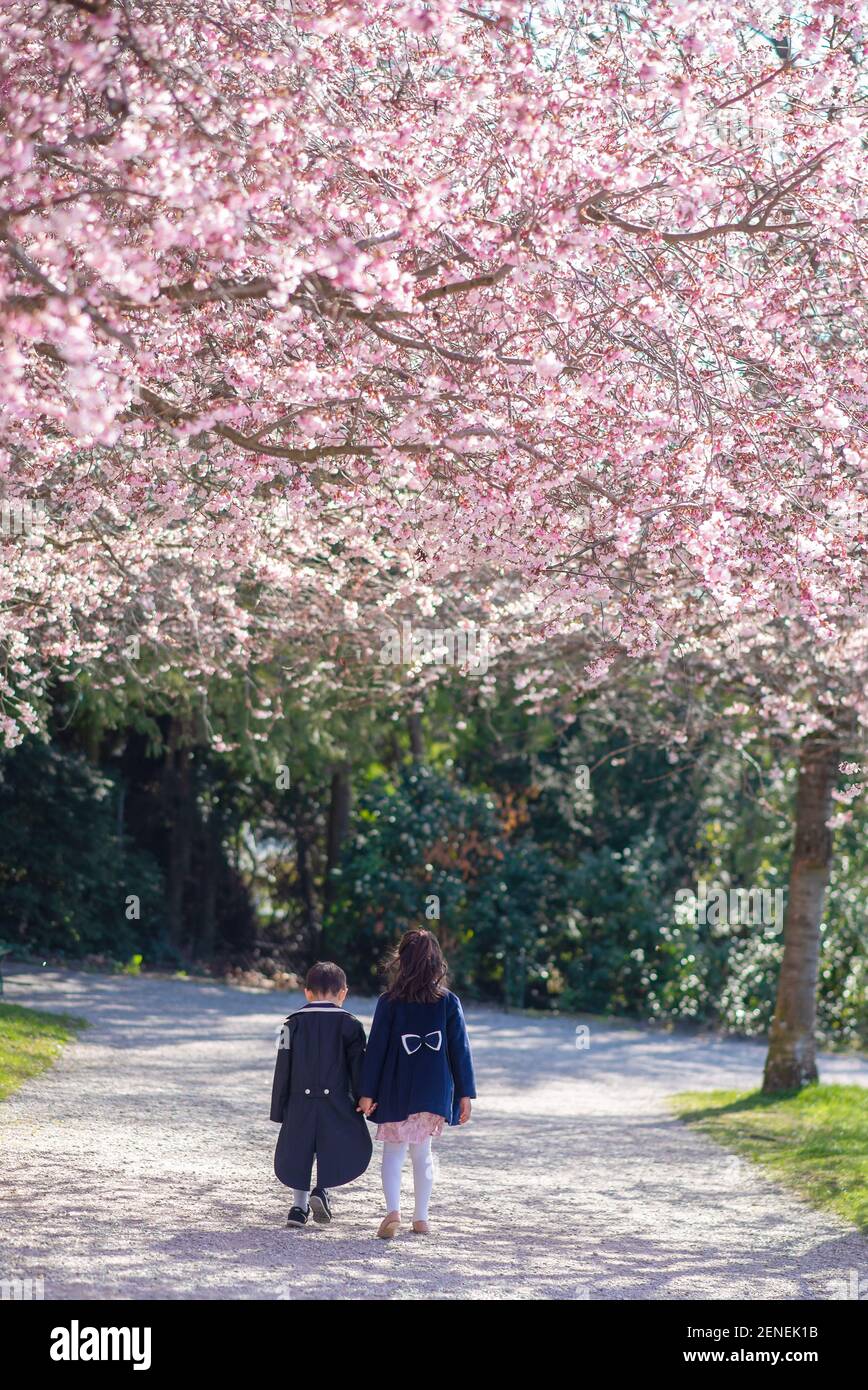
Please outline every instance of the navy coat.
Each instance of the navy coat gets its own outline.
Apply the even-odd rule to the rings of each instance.
[[[274,1173],[284,1185],[297,1190],[310,1190],[314,1155],[317,1161],[317,1184],[329,1188],[351,1182],[367,1169],[372,1153],[372,1141],[364,1116],[356,1110],[362,1061],[365,1049],[365,1032],[359,1020],[336,1004],[316,1000],[288,1017],[282,1030],[272,1088],[271,1119],[281,1124],[274,1157]]]
[[[370,1118],[376,1122],[385,1123],[404,1120],[411,1114],[424,1111],[441,1115],[452,1125],[459,1122],[459,1102],[462,1097],[476,1098],[473,1064],[462,1007],[456,995],[447,990],[437,1003],[412,1003],[381,996],[377,1004],[361,1072],[361,1094],[378,1102]]]

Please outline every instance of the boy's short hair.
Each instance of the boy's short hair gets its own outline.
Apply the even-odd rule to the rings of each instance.
[[[317,962],[308,970],[305,982],[305,988],[315,995],[336,995],[347,988],[347,982],[346,975],[343,969],[333,962]]]

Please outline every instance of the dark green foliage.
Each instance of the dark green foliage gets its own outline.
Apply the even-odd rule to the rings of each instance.
[[[125,962],[145,944],[158,950],[163,926],[161,877],[155,861],[118,833],[118,794],[115,782],[95,769],[82,757],[31,739],[3,757],[0,767],[0,936],[16,947],[34,953],[58,952],[73,958],[100,951]],[[129,896],[140,899],[140,920],[129,919]]]
[[[783,749],[741,758],[711,736],[683,760],[622,728],[607,707],[577,706],[572,724],[526,714],[509,693],[484,706],[466,682],[438,688],[423,718],[424,760],[411,760],[406,711],[373,705],[355,713],[313,708],[262,672],[218,683],[201,713],[192,699],[171,712],[107,706],[89,698],[59,704],[53,746],[32,741],[0,759],[0,940],[78,957],[97,952],[123,962],[142,954],[146,966],[162,960],[302,972],[317,958],[334,957],[346,968],[354,993],[377,989],[382,956],[408,926],[426,925],[438,932],[459,990],[511,1005],[707,1023],[754,1035],[768,1027],[782,952],[780,925],[709,925],[676,918],[676,893],[699,883],[774,889],[785,886],[790,846],[794,770]],[[865,812],[857,800],[853,823],[839,831],[823,937],[818,1013],[824,1042],[868,1040]],[[141,922],[126,919],[124,901],[133,892],[142,899]],[[346,794],[339,807],[333,790],[343,781]]]
[[[410,926],[426,926],[437,932],[447,953],[455,983],[481,993],[500,993],[511,963],[523,956],[528,974],[541,969],[537,944],[544,931],[550,895],[557,890],[557,866],[548,866],[529,836],[513,845],[492,796],[468,791],[426,766],[414,763],[400,770],[394,779],[376,778],[367,786],[356,812],[355,828],[340,865],[334,900],[325,926],[324,949],[341,960],[358,989],[370,989],[377,983],[379,962],[388,947]],[[524,1003],[525,980],[515,975],[507,990],[511,1002]]]
[[[672,890],[662,846],[651,838],[617,849],[606,847],[585,850],[569,878],[569,908],[566,926],[559,935],[558,964],[566,985],[558,1002],[566,1008],[597,1013],[654,1014],[657,995],[677,975],[678,963],[666,948],[664,932],[671,913]]]
[[[521,1006],[545,997],[548,974],[547,921],[560,909],[562,876],[559,866],[544,855],[528,833],[510,835],[509,818],[491,795],[464,790],[426,766],[415,764],[403,769],[392,782],[378,777],[367,789],[357,813],[356,829],[341,863],[337,895],[326,925],[326,946],[349,961],[359,988],[377,982],[379,959],[402,932],[412,926],[426,926],[437,933],[448,956],[454,982],[482,996],[491,995]]]
[[[562,921],[566,903],[566,877],[562,864],[541,848],[527,831],[513,836],[504,842],[504,857],[480,894],[472,937],[467,954],[471,967],[470,982],[477,992],[516,1007],[550,1007],[556,997],[549,992],[558,983],[552,969],[558,922]]]

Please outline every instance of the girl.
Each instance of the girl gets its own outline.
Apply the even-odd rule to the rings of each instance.
[[[376,1110],[378,1123],[376,1139],[383,1142],[382,1178],[387,1211],[378,1231],[378,1238],[391,1239],[400,1227],[400,1191],[402,1167],[409,1147],[413,1169],[415,1204],[413,1232],[428,1235],[428,1204],[433,1184],[431,1138],[441,1135],[444,1123],[467,1124],[476,1093],[472,1058],[462,1009],[458,997],[446,988],[447,968],[437,940],[429,931],[419,929],[406,932],[387,963],[388,987],[377,1003],[361,1074],[359,1108],[369,1119]]]

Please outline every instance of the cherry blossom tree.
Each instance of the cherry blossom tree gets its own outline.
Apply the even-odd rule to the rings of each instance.
[[[853,816],[851,804],[864,788],[856,779],[868,736],[868,638],[863,621],[841,622],[823,643],[794,607],[773,617],[764,614],[725,631],[697,620],[693,637],[682,654],[668,653],[669,661],[684,662],[679,683],[690,681],[691,693],[679,738],[688,741],[704,728],[730,725],[733,746],[749,759],[755,742],[776,745],[779,757],[789,754],[797,765],[787,900],[783,922],[782,962],[763,1084],[767,1092],[798,1088],[818,1079],[816,1052],[817,992],[825,898],[832,866],[834,830]],[[666,662],[661,674],[666,681],[675,675]]]
[[[224,671],[273,658],[304,688],[319,680],[361,699],[378,633],[413,612],[439,626],[485,622],[546,694],[534,650],[546,642],[551,666],[563,641],[588,653],[578,683],[602,681],[611,662],[688,650],[698,628],[715,651],[752,629],[763,652],[756,718],[796,720],[805,754],[796,858],[807,866],[795,888],[783,990],[807,1035],[804,983],[821,900],[830,779],[843,747],[837,725],[865,715],[844,677],[864,632],[865,416],[865,8],[855,0],[779,4],[574,0],[536,6],[509,0],[300,0],[68,0],[2,0],[0,257],[3,736],[10,743],[36,725],[47,681],[82,670],[106,687],[184,679],[202,690]],[[776,685],[804,663],[789,704]],[[437,670],[425,664],[409,673],[416,693]]]
[[[8,0],[3,5],[0,293],[2,297],[3,489],[8,503],[45,506],[42,535],[8,538],[4,601],[6,735],[30,721],[48,672],[82,663],[117,680],[130,636],[166,641],[155,661],[206,673],[245,659],[304,623],[313,644],[323,607],[352,631],[374,623],[352,596],[379,573],[400,600],[514,584],[501,621],[511,635],[528,611],[552,633],[580,629],[603,604],[616,611],[629,649],[647,651],[674,622],[671,595],[687,574],[730,615],[796,595],[808,621],[828,622],[860,580],[851,521],[864,505],[864,279],[863,34],[860,4],[812,0],[801,6],[564,3],[556,5],[219,0],[208,7],[157,0]]]
[[[614,741],[615,752],[646,742],[667,747],[674,766],[701,754],[711,735],[759,773],[762,750],[774,749],[778,775],[787,763],[795,764],[793,825],[780,978],[764,1076],[765,1091],[796,1089],[817,1079],[816,1040],[817,997],[825,898],[833,863],[834,832],[853,818],[853,803],[863,794],[868,728],[868,631],[857,604],[848,618],[842,610],[819,641],[815,622],[807,621],[796,599],[778,603],[777,612],[742,610],[737,619],[721,617],[711,596],[684,585],[678,638],[661,644],[651,658],[638,662],[620,648],[618,631],[601,624],[595,644],[589,631],[580,640],[564,635],[516,659],[514,653],[503,662],[520,688],[519,699],[531,709],[561,708],[567,718],[583,671],[585,692],[596,686],[596,699],[582,717],[627,731],[625,747]],[[604,661],[594,663],[595,650],[607,653]],[[761,775],[755,795],[764,797]],[[587,678],[597,665],[600,669],[593,682]]]

